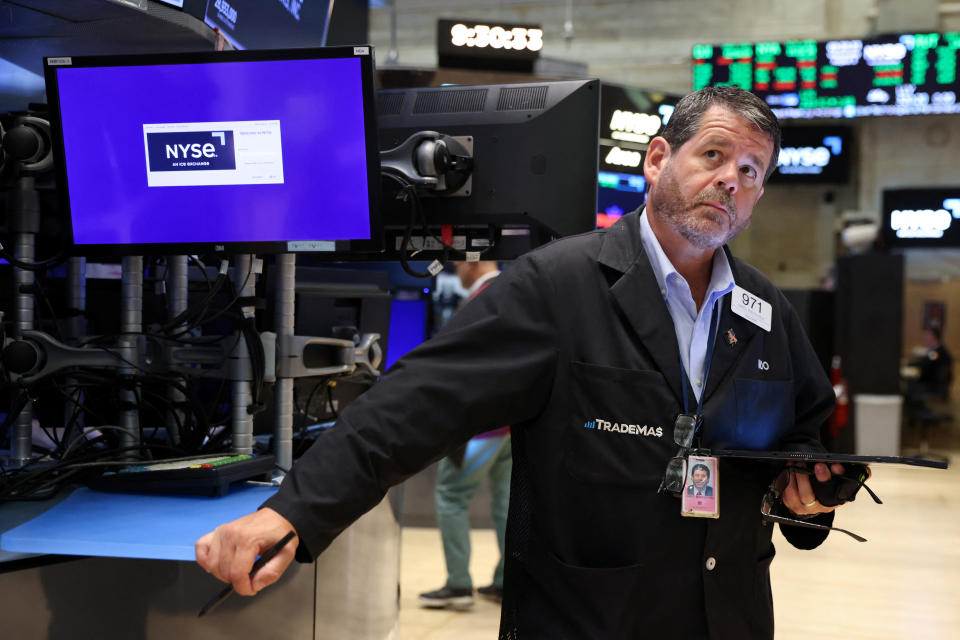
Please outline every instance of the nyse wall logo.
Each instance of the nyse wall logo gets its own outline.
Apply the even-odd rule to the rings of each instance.
[[[893,210],[890,215],[890,227],[899,238],[942,238],[944,234],[950,227],[954,219],[960,219],[960,198],[947,198],[942,201],[941,208],[910,209],[904,208]]]
[[[781,174],[805,174],[818,175],[822,173],[830,162],[833,156],[839,156],[843,150],[843,141],[841,137],[832,135],[823,137],[823,144],[818,146],[793,147],[787,146],[781,148],[778,159],[778,169]]]
[[[217,131],[163,132],[147,133],[147,141],[149,168],[150,172],[165,171],[232,170],[237,169],[234,144],[234,132],[229,130]]]

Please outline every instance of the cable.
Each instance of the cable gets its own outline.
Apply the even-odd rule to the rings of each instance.
[[[54,256],[45,260],[34,262],[25,262],[18,259],[12,254],[0,243],[0,256],[12,265],[23,270],[39,272],[44,271],[65,261],[68,256],[62,251]]]
[[[194,317],[203,312],[212,304],[213,300],[229,279],[227,271],[227,261],[222,261],[219,273],[217,277],[202,300],[194,306],[186,308],[180,313],[162,326],[162,330],[166,332],[185,324],[189,327]]]
[[[400,260],[401,266],[407,274],[419,278],[425,278],[434,277],[432,272],[423,273],[415,271],[409,264],[409,258],[415,257],[422,249],[416,249],[407,257],[414,227],[419,220],[425,243],[427,238],[432,238],[443,250],[441,263],[449,262],[451,251],[466,260],[466,251],[455,248],[430,231],[419,195],[416,186],[393,174],[382,171],[381,175],[389,178],[401,186],[395,197],[400,200],[409,201],[411,209],[409,222],[404,230],[404,234],[400,249]],[[488,246],[476,253],[481,256],[495,247],[496,243],[491,241]]]

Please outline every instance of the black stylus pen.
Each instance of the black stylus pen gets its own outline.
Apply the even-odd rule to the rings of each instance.
[[[249,574],[251,578],[285,546],[295,535],[294,531],[289,531],[287,534],[265,552],[255,561]],[[231,584],[225,587],[215,596],[202,607],[197,616],[202,616],[215,608],[227,598],[233,591],[233,585]]]

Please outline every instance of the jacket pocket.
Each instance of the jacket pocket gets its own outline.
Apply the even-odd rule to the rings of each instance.
[[[532,550],[529,559],[537,590],[547,594],[545,601],[552,603],[554,608],[549,615],[550,621],[545,625],[543,620],[531,621],[535,627],[551,626],[551,638],[576,639],[624,638],[633,637],[644,608],[638,605],[649,600],[644,593],[650,590],[651,577],[641,565],[599,569],[574,566],[564,562],[545,549],[537,548]]]
[[[780,439],[792,428],[795,411],[793,406],[792,381],[778,381],[736,378],[734,384],[737,406],[737,421],[735,431],[736,446],[740,448],[760,450],[773,448]]]
[[[574,361],[571,365],[573,387],[570,399],[570,408],[564,431],[564,465],[573,476],[586,482],[627,486],[658,486],[667,460],[677,448],[672,439],[672,421],[677,405],[662,375],[658,371],[621,369]]]

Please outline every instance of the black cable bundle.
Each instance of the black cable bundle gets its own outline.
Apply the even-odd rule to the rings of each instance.
[[[391,173],[383,172],[382,176],[390,178],[399,184],[401,188],[394,194],[396,199],[410,202],[410,219],[405,229],[402,243],[400,249],[400,263],[405,272],[413,277],[428,278],[435,276],[431,272],[421,273],[414,270],[409,264],[409,259],[415,257],[422,249],[415,249],[408,257],[407,253],[415,226],[419,222],[424,238],[430,237],[444,249],[440,262],[445,263],[450,260],[451,253],[458,256],[460,260],[466,260],[466,251],[459,250],[445,242],[435,234],[429,230],[422,204],[416,186]],[[495,243],[491,241],[489,245],[479,252],[481,256],[495,247]]]

